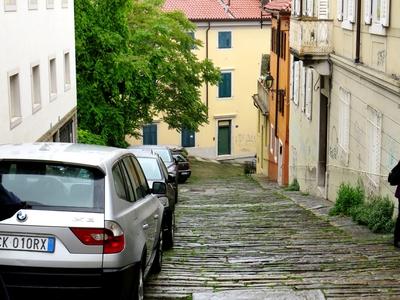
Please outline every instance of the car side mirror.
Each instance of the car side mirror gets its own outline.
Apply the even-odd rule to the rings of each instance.
[[[155,194],[166,194],[166,184],[163,182],[153,182],[152,189],[152,193]]]

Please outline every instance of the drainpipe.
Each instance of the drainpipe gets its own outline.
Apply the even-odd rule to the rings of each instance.
[[[276,95],[275,116],[275,137],[278,137],[278,110],[279,90],[279,85],[280,59],[280,55],[281,51],[280,46],[280,38],[279,40],[280,35],[281,23],[279,12],[277,18],[276,45],[277,43],[277,66],[276,71],[277,69],[276,80],[276,86],[275,91]]]
[[[356,50],[354,63],[360,63],[360,53],[361,35],[361,0],[358,0],[357,3],[357,8],[356,33]]]
[[[206,58],[208,61],[209,53],[209,41],[208,43],[209,37],[209,32],[211,25],[209,20],[208,25],[208,27],[206,31]],[[207,112],[207,116],[208,118],[208,114],[209,98],[209,85],[207,81],[206,84],[206,102]]]

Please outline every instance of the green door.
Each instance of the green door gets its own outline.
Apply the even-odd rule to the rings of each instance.
[[[218,155],[227,155],[231,154],[231,121],[229,120],[227,121],[219,121],[218,124]]]

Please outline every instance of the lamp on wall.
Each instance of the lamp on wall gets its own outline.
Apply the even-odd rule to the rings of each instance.
[[[270,90],[273,84],[273,81],[274,79],[270,73],[268,72],[265,78],[265,87],[269,90]]]

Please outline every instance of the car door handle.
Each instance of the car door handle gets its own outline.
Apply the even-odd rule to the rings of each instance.
[[[145,230],[149,228],[149,225],[148,224],[144,224],[143,226],[143,230],[144,228]]]
[[[154,214],[154,219],[158,219],[159,217],[159,215],[157,213],[155,216]]]

